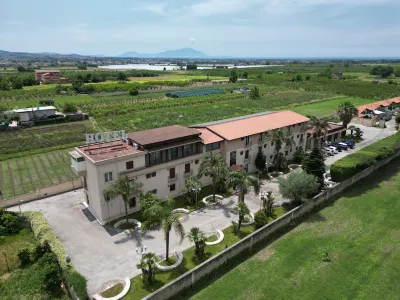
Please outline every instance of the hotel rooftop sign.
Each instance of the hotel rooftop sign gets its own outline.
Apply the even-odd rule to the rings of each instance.
[[[124,139],[126,138],[125,130],[121,130],[119,131],[105,132],[101,132],[93,134],[85,134],[86,140],[86,144],[92,144],[96,143],[109,142]]]

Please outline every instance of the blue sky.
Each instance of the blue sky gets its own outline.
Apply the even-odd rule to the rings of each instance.
[[[211,55],[226,55],[246,57],[400,57],[400,0],[171,0],[167,1],[153,0],[116,0],[112,1],[98,0],[71,0],[65,1],[43,0],[0,0],[0,49],[12,51],[43,52],[116,55],[128,51],[151,53],[186,47],[192,47]]]

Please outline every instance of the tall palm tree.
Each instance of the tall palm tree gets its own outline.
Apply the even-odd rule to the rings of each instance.
[[[277,170],[279,168],[280,158],[280,154],[279,156],[280,150],[281,150],[284,143],[287,145],[285,146],[290,146],[294,144],[294,142],[292,138],[293,137],[290,131],[288,130],[282,129],[278,129],[276,130],[270,131],[266,134],[265,139],[265,141],[270,142],[274,144],[274,149],[277,153],[275,162]]]
[[[197,208],[197,198],[198,194],[201,190],[201,184],[198,180],[198,177],[196,176],[190,176],[185,182],[185,186],[188,194],[191,195],[195,194],[196,199],[196,210]],[[190,197],[188,198],[192,200],[192,197]]]
[[[140,262],[137,266],[138,269],[139,267],[142,271],[142,280],[145,286],[146,285],[150,285],[154,284],[155,274],[158,269],[156,262],[158,261],[158,256],[154,253],[144,253],[141,258]]]
[[[174,199],[169,197],[163,202],[159,201],[154,203],[152,206],[146,208],[144,212],[145,215],[150,217],[152,220],[156,220],[161,223],[161,227],[164,233],[166,244],[166,260],[169,261],[169,248],[170,232],[173,227],[175,232],[180,238],[180,243],[182,242],[185,236],[184,229],[180,221],[178,216],[173,212],[174,206]]]
[[[254,189],[255,194],[258,195],[260,191],[261,185],[261,181],[257,178],[248,174],[248,173],[243,170],[239,171],[232,171],[228,173],[227,180],[227,185],[234,188],[239,188],[238,201],[244,203],[244,197],[250,187],[253,187]]]
[[[139,198],[142,194],[142,184],[129,179],[127,176],[124,176],[119,178],[115,181],[107,188],[103,192],[104,197],[109,199],[113,199],[119,196],[121,196],[124,203],[125,208],[126,222],[128,222],[128,206],[129,202],[132,198],[138,196]]]
[[[215,203],[215,199],[217,183],[225,178],[228,172],[228,169],[225,161],[223,157],[215,155],[213,152],[210,152],[201,163],[199,169],[198,173],[198,177],[206,176],[208,175],[212,177],[213,193],[213,200]]]
[[[239,232],[241,227],[241,225],[244,220],[245,215],[250,214],[250,211],[247,205],[243,202],[240,202],[234,207],[233,212],[236,213],[238,216],[238,221],[237,232]]]
[[[202,231],[197,227],[192,227],[187,237],[190,242],[195,244],[195,255],[199,258],[203,257],[204,253],[204,249],[206,245],[205,243],[206,237],[204,232]]]
[[[317,142],[320,137],[323,136],[325,137],[327,131],[329,130],[330,126],[328,120],[328,118],[318,118],[313,116],[309,119],[311,119],[311,124],[309,124],[313,127],[314,131],[313,135],[314,139],[314,147],[320,148],[321,144],[319,141],[319,143]]]
[[[348,124],[350,123],[353,118],[358,116],[358,110],[354,105],[354,104],[349,101],[345,101],[345,102],[340,103],[336,111],[339,116],[340,120],[343,122],[343,126],[347,128]]]

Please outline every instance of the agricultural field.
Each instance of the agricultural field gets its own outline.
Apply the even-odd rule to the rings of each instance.
[[[76,178],[70,167],[70,160],[68,152],[70,150],[65,149],[63,150],[52,151],[40,154],[30,155],[15,159],[11,159],[4,161],[0,161],[0,189],[3,195],[3,201],[13,197],[29,193],[34,192],[38,189],[54,185],[72,180]]]
[[[400,225],[398,221],[400,217],[400,159],[379,170],[379,174],[365,180],[348,191],[338,200],[318,213],[312,215],[293,230],[260,251],[230,271],[222,270],[213,275],[213,279],[203,283],[203,290],[190,299],[394,299],[398,299],[400,294],[400,248],[399,244],[400,234]]]
[[[351,97],[340,97],[340,98],[328,100],[329,101],[323,101],[315,103],[311,103],[303,105],[296,106],[289,109],[303,115],[307,115],[319,117],[325,117],[329,116],[334,113],[338,106],[341,102],[348,101],[352,102],[356,106],[371,103],[375,101],[374,99],[359,98]]]

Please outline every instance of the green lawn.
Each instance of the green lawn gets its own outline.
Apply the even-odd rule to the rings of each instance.
[[[381,170],[374,176],[353,187],[332,205],[313,215],[289,233],[274,242],[215,281],[209,283],[207,287],[194,296],[193,299],[390,299],[399,299],[400,291],[400,200],[400,159]],[[329,262],[325,262],[326,252]]]
[[[20,248],[32,248],[36,246],[37,242],[31,230],[27,229],[23,229],[17,234],[3,237],[0,241],[0,275],[1,275],[7,272],[7,266],[4,257],[4,253],[7,258],[8,264],[11,270],[19,266],[19,260],[17,256],[17,253]]]
[[[123,298],[126,300],[138,300],[142,298],[183,274],[206,260],[222,251],[227,247],[233,245],[241,239],[254,232],[255,228],[252,224],[251,226],[242,226],[239,234],[237,235],[233,234],[232,227],[223,230],[224,234],[224,240],[219,244],[211,246],[206,246],[205,251],[205,255],[203,259],[199,260],[194,257],[194,247],[188,249],[183,252],[184,258],[182,263],[176,270],[165,272],[158,272],[156,275],[156,283],[152,286],[147,288],[143,287],[141,276],[134,277],[131,281],[131,287],[128,294]],[[279,207],[273,209],[275,220],[286,212],[284,208]],[[104,292],[105,294],[110,296],[116,294],[111,289]]]
[[[309,115],[313,116],[320,117],[328,116],[335,112],[338,106],[341,102],[348,101],[352,102],[356,106],[371,103],[377,100],[370,99],[350,97],[346,97],[340,98],[320,102],[301,105],[289,109],[293,111],[303,115]]]

